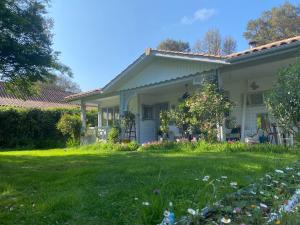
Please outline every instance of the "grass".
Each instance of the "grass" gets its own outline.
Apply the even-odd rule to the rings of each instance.
[[[215,179],[225,174],[230,180],[238,182],[240,188],[256,180],[267,172],[286,165],[300,158],[299,153],[241,152],[210,152],[188,151],[164,151],[119,152],[101,151],[95,145],[82,148],[27,151],[14,151],[0,152],[0,224],[89,224],[157,224],[161,221],[163,211],[171,200],[174,205],[176,218],[186,214],[187,208],[202,208],[210,199],[212,190],[202,179],[206,174]],[[233,189],[222,189],[219,194],[233,192]],[[143,206],[142,202],[150,202],[150,206]]]

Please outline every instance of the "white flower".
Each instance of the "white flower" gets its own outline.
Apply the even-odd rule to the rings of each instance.
[[[151,204],[148,202],[142,202],[142,205],[149,206]]]
[[[261,193],[259,194],[264,195],[264,192],[262,191],[259,192]]]
[[[237,187],[237,182],[231,182],[230,185],[231,187],[236,188],[237,188],[236,185]]]
[[[293,170],[293,168],[287,167],[286,166],[286,170]]]
[[[276,195],[274,195],[274,198],[277,200],[280,198]]]
[[[189,210],[187,210],[189,214],[194,215],[196,215],[196,211],[194,209],[190,208],[187,209]]]
[[[227,179],[229,177],[225,176],[221,176],[222,179]]]
[[[281,184],[282,186],[286,186],[288,185],[282,182]]]
[[[136,201],[139,199],[136,197],[133,199]]]
[[[252,191],[250,191],[251,194],[256,195],[256,192]]]
[[[284,171],[276,169],[275,172],[278,173],[283,174],[284,172]]]
[[[210,177],[211,176],[206,176],[201,180],[206,181],[208,181]]]
[[[196,178],[195,177],[195,181],[198,181],[200,179]]]
[[[268,178],[271,179],[271,176],[267,174],[264,176]]]
[[[267,209],[268,207],[266,204],[260,203],[260,207],[263,208]]]
[[[298,172],[297,175],[300,176],[300,172]]]
[[[222,223],[227,224],[231,223],[231,219],[227,218],[224,218],[224,216],[221,220]]]
[[[173,203],[171,202],[169,202],[169,207],[173,207]]]

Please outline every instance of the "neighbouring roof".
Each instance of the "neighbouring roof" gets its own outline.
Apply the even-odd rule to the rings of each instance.
[[[298,42],[300,41],[300,35],[298,36],[297,36],[281,40],[273,42],[263,45],[252,48],[240,52],[229,54],[231,55],[224,56],[227,58],[233,58],[249,54],[259,52],[265,51],[270,49],[279,48],[277,47],[288,45],[293,43]]]
[[[183,52],[163,50],[159,50],[148,48],[146,49],[144,54],[143,54],[132,63],[124,70],[114,78],[102,89],[98,89],[86,92],[71,95],[65,98],[68,102],[74,100],[82,98],[80,97],[85,97],[92,96],[96,94],[101,94],[105,88],[109,86],[111,83],[115,82],[135,65],[139,63],[144,60],[144,58],[150,55],[158,56],[173,57],[180,57],[184,59],[187,59],[199,61],[208,61],[216,63],[226,64],[230,64],[231,59],[237,59],[244,56],[253,54],[254,57],[256,53],[261,53],[268,52],[268,50],[273,50],[280,49],[285,46],[288,46],[294,43],[299,42],[300,45],[300,35],[297,36],[281,40],[270,43],[245,50],[227,55],[216,55],[200,53],[187,52]]]
[[[5,84],[4,82],[0,82],[0,106],[9,106],[29,108],[66,108],[77,107],[77,105],[65,102],[65,97],[69,96],[73,94],[72,92],[67,92],[59,90],[53,88],[45,87],[41,88],[40,94],[37,96],[22,96],[22,98],[21,98],[16,95],[11,93],[6,89]]]

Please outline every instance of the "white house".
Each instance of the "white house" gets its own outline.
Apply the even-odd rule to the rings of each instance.
[[[236,118],[235,129],[227,129],[223,123],[222,138],[240,138],[243,142],[246,137],[254,135],[257,131],[258,125],[270,132],[276,132],[273,142],[278,142],[277,136],[280,131],[276,126],[270,122],[271,117],[263,103],[264,92],[270,89],[275,81],[275,76],[280,68],[294,62],[299,55],[300,47],[300,36],[295,37],[256,47],[252,47],[247,50],[229,55],[223,56],[167,51],[148,49],[122,72],[101,89],[77,94],[67,97],[67,101],[81,104],[81,114],[83,127],[86,128],[86,121],[85,110],[86,104],[98,106],[98,126],[95,131],[100,138],[105,138],[106,132],[119,118],[123,111],[130,111],[135,114],[136,138],[140,144],[158,139],[159,117],[159,111],[177,106],[179,100],[185,92],[191,93],[198,88],[204,76],[210,76],[218,80],[218,85],[223,88],[228,96],[235,104],[231,117]],[[173,136],[179,135],[179,130],[173,127],[172,132]]]

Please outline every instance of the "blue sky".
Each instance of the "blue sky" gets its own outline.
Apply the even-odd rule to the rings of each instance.
[[[253,0],[249,1],[239,0],[128,0],[53,0],[49,12],[54,21],[54,49],[61,52],[61,61],[71,67],[74,74],[74,81],[78,83],[83,91],[102,87],[134,60],[148,47],[155,48],[160,41],[167,38],[189,41],[192,45],[197,39],[202,38],[204,33],[211,28],[218,28],[223,36],[230,35],[238,41],[238,50],[242,50],[248,47],[247,41],[242,37],[249,19],[257,18],[263,11],[284,3],[284,0]],[[300,1],[293,0],[289,2],[298,4]]]

